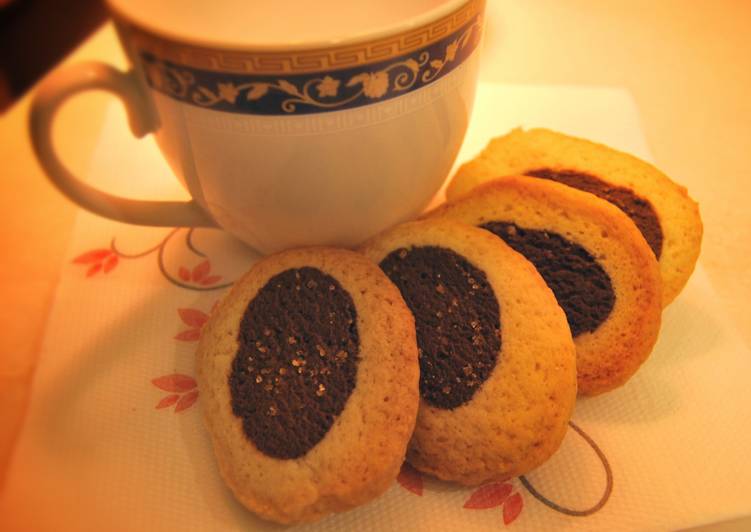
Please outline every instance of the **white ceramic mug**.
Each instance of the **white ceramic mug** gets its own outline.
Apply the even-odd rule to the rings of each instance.
[[[252,2],[233,0],[218,2],[108,0],[115,24],[132,69],[125,73],[100,63],[84,63],[54,73],[40,86],[31,109],[31,132],[35,152],[51,181],[72,200],[97,214],[134,224],[223,228],[263,253],[304,245],[352,246],[386,228],[419,214],[444,181],[463,141],[474,98],[485,0],[339,0]],[[122,98],[135,136],[153,133],[169,165],[192,196],[191,202],[139,201],[113,196],[83,183],[66,170],[52,147],[51,130],[55,112],[67,97],[87,89],[105,89]]]

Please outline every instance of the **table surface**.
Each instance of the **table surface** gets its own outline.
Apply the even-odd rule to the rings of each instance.
[[[751,40],[746,26],[751,17],[751,3],[742,0],[686,1],[546,0],[489,0],[481,79],[487,82],[619,86],[629,88],[640,110],[643,128],[658,167],[688,188],[691,195],[699,201],[705,229],[701,259],[719,297],[747,345],[751,346],[751,315],[745,308],[751,297],[751,212],[741,199],[751,194],[751,181],[745,175],[751,167],[751,95]],[[27,95],[0,119],[0,157],[4,169],[0,187],[0,210],[7,218],[0,232],[0,319],[5,333],[0,337],[0,479],[22,420],[41,337],[77,209],[49,185],[32,153],[26,128],[31,95]],[[54,130],[56,145],[73,173],[84,174],[110,97],[94,93],[72,99],[61,111]],[[64,63],[96,59],[124,68],[126,64],[110,23],[85,42]],[[743,524],[733,523],[715,529],[742,529]]]

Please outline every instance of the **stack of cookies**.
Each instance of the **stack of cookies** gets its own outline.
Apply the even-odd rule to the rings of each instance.
[[[380,234],[356,251],[325,248],[291,250],[262,259],[236,285],[212,314],[199,345],[197,363],[205,415],[221,474],[240,502],[262,517],[282,523],[309,521],[365,503],[387,490],[405,457],[415,468],[445,480],[471,485],[522,475],[548,460],[562,442],[578,394],[599,395],[625,384],[647,359],[659,334],[661,311],[685,285],[698,256],[702,229],[697,206],[682,189],[651,165],[607,147],[546,130],[514,131],[493,141],[477,158],[461,167],[448,189],[449,202],[422,217]]]

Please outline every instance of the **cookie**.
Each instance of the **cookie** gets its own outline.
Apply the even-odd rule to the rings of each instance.
[[[415,429],[406,458],[416,468],[436,477],[469,485],[519,476],[541,464],[560,446],[576,399],[575,351],[565,318],[549,288],[528,260],[485,231],[446,219],[405,223],[369,241],[361,251],[380,266],[399,289],[415,317],[420,365],[420,406]]]
[[[578,391],[585,395],[594,395],[611,390],[625,383],[648,357],[658,336],[661,319],[661,282],[659,269],[653,253],[633,222],[617,207],[592,195],[553,181],[520,176],[499,179],[477,187],[472,192],[429,213],[429,217],[455,219],[487,230],[527,257],[537,268],[554,293],[566,315],[577,349]]]
[[[460,167],[447,190],[447,198],[454,199],[481,183],[499,177],[511,175],[525,175],[559,182],[596,195],[614,204],[632,218],[658,259],[663,283],[663,307],[672,302],[682,289],[693,271],[699,255],[703,229],[697,204],[689,197],[685,188],[676,184],[654,166],[635,157],[603,145],[544,129],[515,129],[507,135],[493,139],[479,156]]]
[[[283,523],[309,521],[365,503],[386,490],[398,474],[415,421],[419,399],[418,388],[419,371],[414,321],[398,290],[373,263],[355,252],[324,248],[311,248],[284,252],[261,260],[233,287],[214,312],[205,327],[197,352],[197,372],[204,413],[221,475],[240,502],[263,518]]]

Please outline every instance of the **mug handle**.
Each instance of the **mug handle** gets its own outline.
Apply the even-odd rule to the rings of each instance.
[[[67,98],[85,90],[96,89],[109,91],[119,97],[125,106],[131,131],[138,138],[156,130],[157,122],[134,71],[122,72],[108,65],[97,62],[87,62],[62,69],[53,73],[40,85],[32,102],[29,123],[32,143],[35,154],[50,181],[66,196],[79,205],[99,215],[127,223],[142,225],[184,227],[217,227],[211,217],[193,200],[185,202],[135,200],[112,195],[85,184],[68,171],[58,157],[53,147],[51,131],[55,115],[61,105]]]

